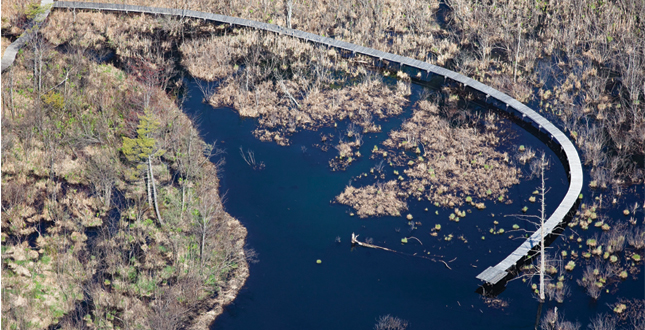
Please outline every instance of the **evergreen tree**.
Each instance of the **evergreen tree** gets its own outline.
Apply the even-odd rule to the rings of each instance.
[[[163,224],[158,205],[158,201],[155,182],[151,163],[153,158],[163,155],[166,151],[157,147],[157,142],[154,136],[159,128],[159,123],[150,112],[149,110],[145,110],[144,115],[139,115],[139,122],[137,130],[137,138],[133,139],[126,137],[123,138],[122,152],[130,162],[138,163],[137,168],[141,170],[146,167],[147,184],[148,204],[154,204],[156,216],[160,223]]]

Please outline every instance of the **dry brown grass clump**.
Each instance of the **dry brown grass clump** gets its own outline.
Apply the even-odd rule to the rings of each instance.
[[[454,40],[447,40],[445,32],[441,31],[436,20],[436,13],[440,2],[436,0],[425,1],[405,0],[381,0],[369,2],[333,0],[323,1],[291,1],[291,27],[297,29],[325,36],[332,36],[338,39],[423,60],[428,59],[428,53],[443,63],[454,56],[459,50]],[[173,8],[188,9],[250,19],[282,26],[288,26],[289,1],[281,0],[270,1],[264,0],[238,1],[210,0],[191,1],[171,0],[126,0],[122,2],[129,4]]]
[[[399,184],[395,181],[389,181],[384,183],[380,182],[368,186],[357,188],[350,185],[344,189],[346,190],[336,197],[336,201],[342,204],[348,205],[355,209],[358,216],[362,218],[370,216],[400,216],[402,211],[407,210],[407,204],[405,201],[405,195],[400,192]]]
[[[71,46],[92,49],[99,51],[114,50],[116,54],[125,58],[136,57],[141,54],[164,53],[172,50],[173,43],[180,33],[183,25],[178,19],[171,17],[165,17],[155,18],[150,15],[134,15],[128,16],[120,13],[79,11],[75,12],[64,10],[55,10],[49,15],[47,28],[41,31],[44,37],[52,43],[58,45],[67,43]]]
[[[338,152],[338,156],[334,157],[329,163],[332,170],[343,170],[359,157],[363,156],[357,149],[363,144],[362,135],[358,130],[356,125],[350,123],[345,136],[341,136],[339,143],[335,148]],[[350,141],[345,141],[346,138]]]
[[[19,37],[26,27],[31,15],[28,15],[40,4],[40,0],[6,0],[1,2],[2,22],[1,26],[3,37],[9,35],[16,38]],[[3,39],[3,51],[5,47],[6,49],[4,37]]]

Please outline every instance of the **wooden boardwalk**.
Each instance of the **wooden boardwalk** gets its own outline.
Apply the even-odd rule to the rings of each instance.
[[[11,66],[12,66],[19,51],[25,44],[31,40],[49,14],[52,6],[53,0],[41,0],[40,8],[44,9],[44,11],[37,14],[36,16],[29,26],[21,36],[6,48],[1,60],[1,72],[3,72]]]
[[[286,28],[271,24],[216,14],[186,10],[137,6],[120,4],[56,1],[53,7],[63,9],[78,9],[112,11],[168,15],[202,19],[219,23],[227,23],[232,25],[257,29],[290,36],[318,44],[372,57],[412,68],[431,74],[438,75],[479,92],[490,102],[501,105],[502,110],[519,113],[523,119],[528,118],[529,122],[541,131],[548,133],[561,147],[566,157],[568,163],[570,186],[564,198],[545,223],[544,234],[548,235],[559,225],[575,204],[583,186],[583,173],[580,159],[576,148],[562,131],[535,111],[511,97],[493,88],[453,71],[417,60],[325,37],[302,31]],[[525,256],[540,243],[540,232],[539,228],[535,233],[497,265],[489,267],[476,277],[490,284],[496,284],[508,275],[508,271],[512,268]]]

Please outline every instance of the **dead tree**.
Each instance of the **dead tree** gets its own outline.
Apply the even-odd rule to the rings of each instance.
[[[292,20],[293,4],[293,0],[287,0],[285,4],[286,8],[287,24],[287,26],[290,30],[292,27]]]

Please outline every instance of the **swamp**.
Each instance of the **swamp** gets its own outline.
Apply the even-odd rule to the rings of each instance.
[[[565,133],[578,148],[584,171],[584,186],[571,212],[547,240],[543,264],[539,250],[518,264],[498,286],[486,285],[475,276],[501,261],[540,227],[540,219],[551,215],[567,192],[570,177],[565,155],[552,137],[510,112],[509,107],[445,78],[377,58],[323,46],[281,34],[191,18],[123,12],[54,8],[34,38],[23,47],[11,68],[2,73],[2,327],[7,329],[148,328],[171,329],[318,329],[341,328],[408,329],[644,329],[645,320],[645,4],[637,0],[624,0],[608,3],[586,0],[528,2],[507,0],[241,1],[125,0],[127,4],[205,11],[292,28],[439,65],[491,86],[531,107]],[[2,1],[2,51],[27,29],[29,20],[42,10],[37,1]]]

